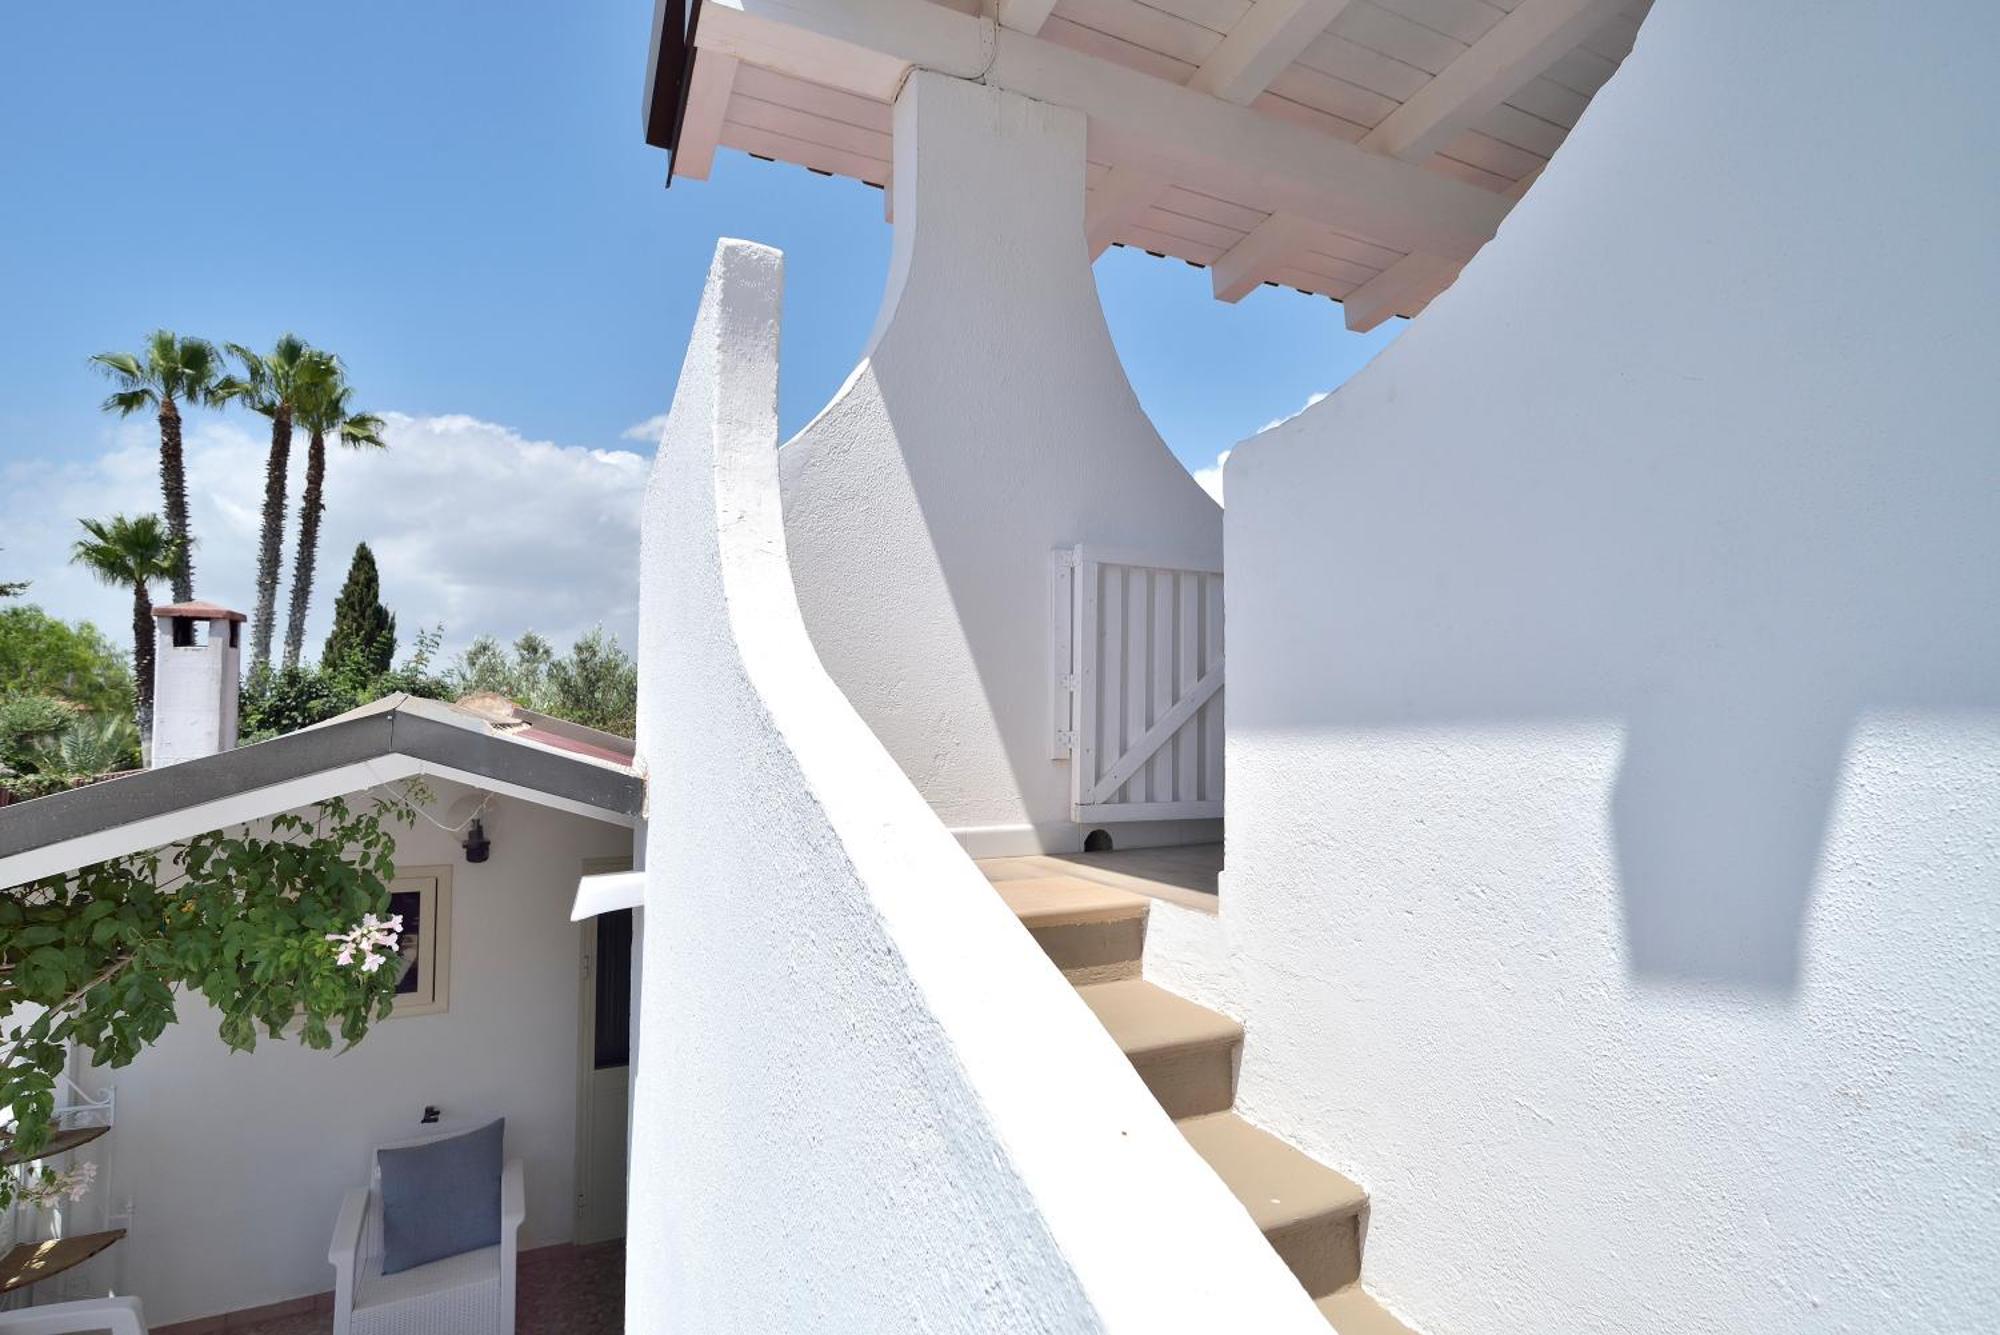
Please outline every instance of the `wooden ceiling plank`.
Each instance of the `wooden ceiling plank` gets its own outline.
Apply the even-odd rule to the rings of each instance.
[[[1355,124],[1307,103],[1268,92],[1259,97],[1252,105],[1260,112],[1348,142],[1357,142],[1365,135],[1367,127]]]
[[[1039,33],[1055,7],[1056,0],[998,0],[997,19],[1000,24],[1017,31],[1032,35]]]
[[[1217,32],[1165,11],[1133,0],[1068,0],[1060,18],[1197,66],[1216,48],[1221,38]]]
[[[1483,0],[1371,0],[1377,5],[1421,25],[1469,44],[1477,41],[1503,17],[1506,11]]]
[[[709,176],[739,65],[736,57],[720,51],[701,51],[696,54],[678,141],[672,165],[676,177],[705,181]]]
[[[1266,280],[1271,270],[1286,264],[1311,245],[1323,229],[1318,223],[1294,214],[1276,211],[1216,261],[1212,270],[1213,294],[1222,301],[1237,302]]]
[[[889,99],[913,63],[957,77],[979,78],[1032,99],[1075,109],[1088,116],[1091,157],[1260,209],[1301,214],[1329,227],[1408,251],[1417,250],[1463,261],[1492,237],[1508,207],[1504,199],[1418,167],[1071,49],[992,25],[926,0],[708,0],[696,42],[704,49],[721,47],[750,61],[864,96]]]
[[[725,121],[720,137],[722,145],[760,156],[879,185],[887,185],[891,164],[841,149],[733,121]]]
[[[1344,300],[1344,321],[1351,332],[1368,332],[1395,314],[1413,315],[1456,277],[1458,266],[1452,262],[1419,252],[1410,254],[1366,283],[1354,289]]]
[[[1522,0],[1521,4],[1361,140],[1363,146],[1407,161],[1421,162],[1576,47],[1585,36],[1616,14],[1622,0]]]
[[[733,87],[735,92],[762,100],[886,134],[891,132],[893,108],[889,105],[750,65],[738,67]]]
[[[1218,249],[1168,234],[1157,232],[1140,224],[1133,224],[1120,239],[1123,244],[1158,253],[1205,267],[1212,263],[1219,253]]]
[[[1085,54],[1177,84],[1184,83],[1198,66],[1193,63],[1056,15],[1044,28],[1041,38]]]
[[[1087,194],[1085,209],[1085,227],[1090,256],[1093,261],[1121,237],[1126,228],[1143,217],[1167,190],[1168,181],[1128,167],[1115,167],[1105,179]]]
[[[1189,80],[1189,86],[1239,105],[1250,105],[1339,15],[1351,0],[1256,0]]]
[[[860,127],[811,112],[749,97],[739,93],[731,102],[727,118],[729,122],[756,129],[760,129],[833,148],[871,160],[890,161],[893,155],[891,135]]]

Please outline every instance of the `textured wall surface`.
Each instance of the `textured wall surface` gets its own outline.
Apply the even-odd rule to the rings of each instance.
[[[583,859],[629,852],[631,830],[498,797],[484,819],[494,847],[487,863],[467,865],[456,837],[422,820],[398,838],[398,864],[452,868],[453,920],[449,1011],[390,1019],[344,1055],[262,1038],[253,1054],[231,1053],[216,1035],[217,1015],[198,999],[182,999],[179,1022],[127,1069],[92,1074],[117,1086],[117,1128],[102,1141],[109,1177],[98,1185],[115,1210],[133,1205],[131,1235],[105,1255],[106,1281],[141,1298],[154,1325],[247,1308],[331,1290],[334,1273],[326,1258],[335,1214],[347,1189],[366,1184],[374,1146],[419,1135],[422,1107],[436,1103],[454,1123],[507,1117],[508,1152],[524,1160],[528,1210],[521,1237],[525,1247],[565,1241],[572,1233],[578,1048],[579,929],[567,918]],[[439,821],[470,790],[431,778]]]
[[[1320,406],[1237,451],[1229,463],[1229,863],[1222,912],[1250,1035],[1242,1103],[1251,1114],[1346,1168],[1371,1189],[1370,1282],[1434,1335],[1479,1332],[1990,1332],[2000,1305],[2000,331],[1999,9],[1989,5],[1659,0],[1631,55],[1496,240],[1376,363]],[[1856,117],[1857,90],[1890,114]]]
[[[646,1332],[1324,1330],[1324,1324],[1239,1206],[1193,1153],[1079,998],[1032,942],[820,666],[795,602],[780,511],[775,437],[780,257],[766,248],[728,240],[719,245],[647,497],[643,523],[640,748],[650,774],[644,949],[628,1237],[627,1329]]]
[[[1125,379],[1099,306],[1083,235],[1085,119],[1078,113],[922,70],[910,78],[895,109],[895,238],[888,289],[869,352],[832,404],[781,452],[787,529],[805,621],[828,671],[949,827],[991,831],[982,853],[1080,847],[1081,833],[1069,824],[1069,767],[1050,759],[1049,551],[1081,542],[1209,566],[1221,556],[1221,512],[1161,443]],[[1121,845],[1144,841],[1148,832],[1126,828]]]

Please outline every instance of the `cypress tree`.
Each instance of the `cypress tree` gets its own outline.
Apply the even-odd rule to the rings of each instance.
[[[322,668],[328,671],[352,670],[371,679],[390,670],[396,645],[395,616],[380,601],[379,575],[374,557],[365,542],[358,544],[335,607],[333,624],[322,654]]]

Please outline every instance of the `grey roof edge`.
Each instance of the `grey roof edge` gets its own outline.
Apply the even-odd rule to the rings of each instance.
[[[311,728],[171,767],[146,771],[0,808],[0,858],[114,829],[141,820],[372,759],[399,754],[626,817],[642,815],[645,784],[636,775],[581,757],[508,739],[484,729],[445,722],[397,706],[376,712],[360,711]]]

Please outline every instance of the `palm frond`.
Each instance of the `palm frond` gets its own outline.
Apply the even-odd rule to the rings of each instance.
[[[116,411],[122,416],[128,416],[158,404],[158,396],[151,387],[142,386],[112,393],[102,402],[101,409],[107,412]]]
[[[360,413],[346,417],[339,425],[339,437],[342,444],[352,448],[387,448],[387,443],[382,434],[385,429],[385,422],[379,415]]]
[[[82,519],[78,521],[86,536],[73,544],[71,559],[108,584],[124,587],[172,576],[182,546],[174,539],[158,516],[149,514],[131,518],[118,514],[108,520]]]
[[[90,364],[122,384],[131,385],[143,384],[146,377],[143,363],[134,354],[123,352],[106,352],[93,355],[89,360]]]

